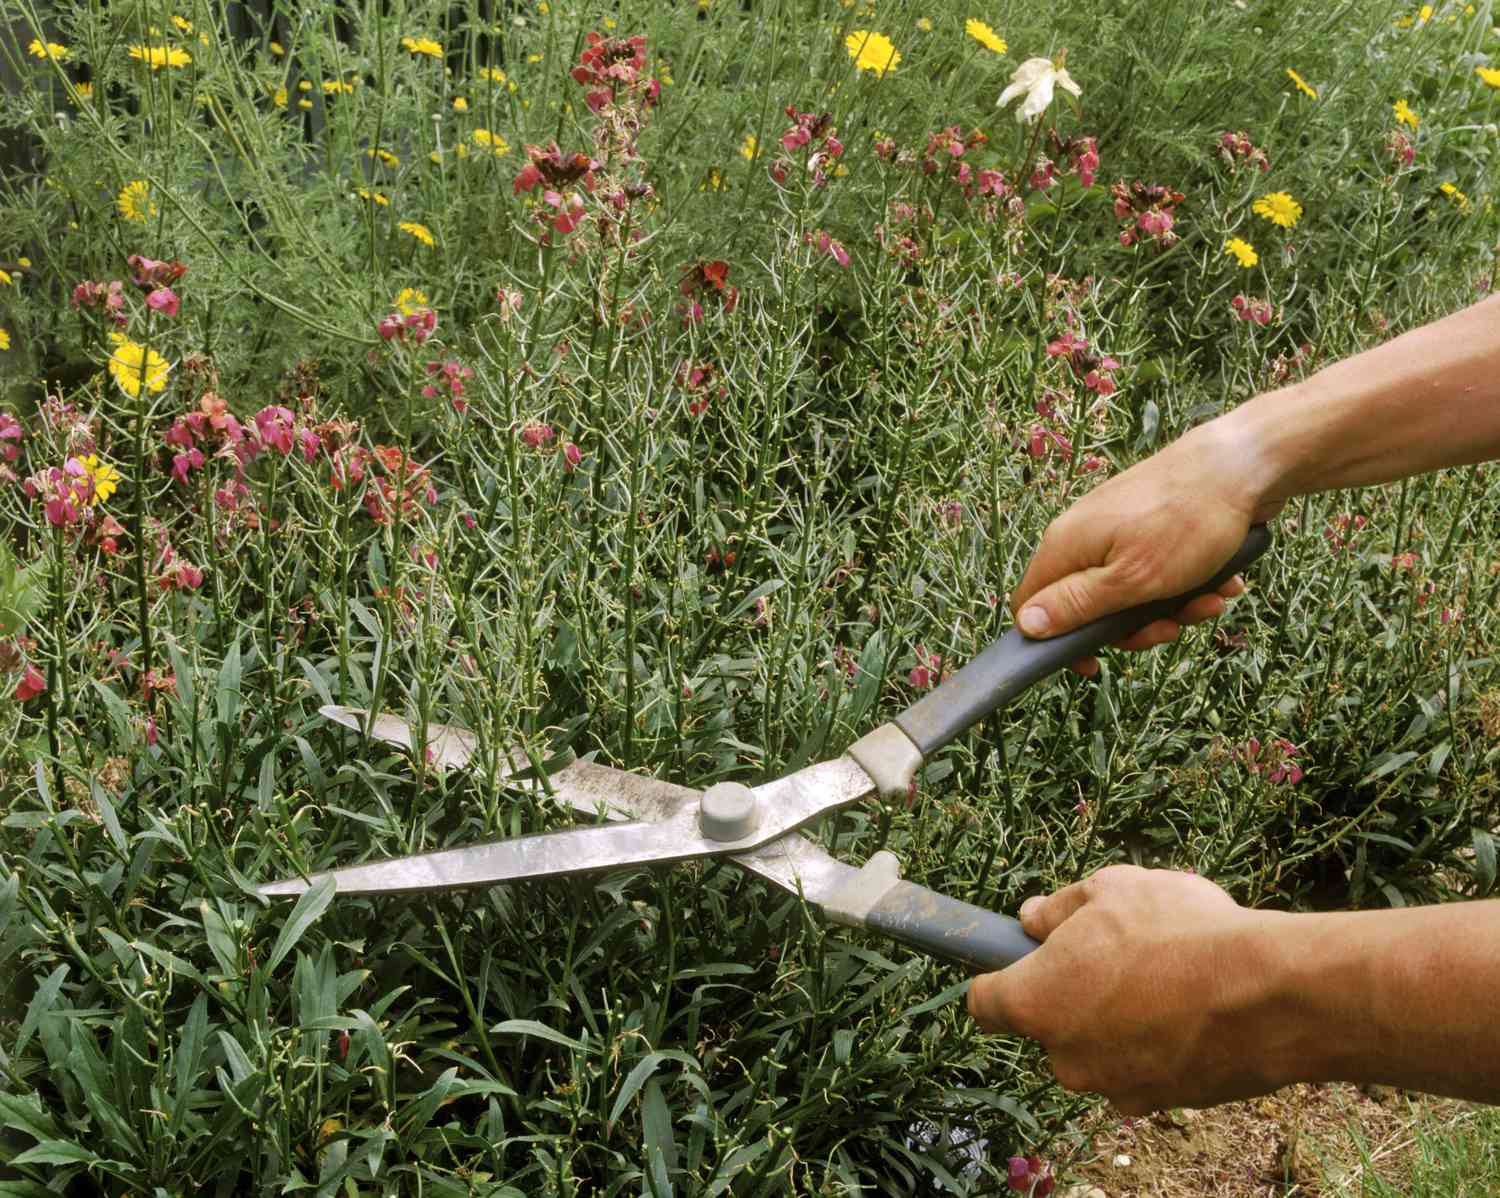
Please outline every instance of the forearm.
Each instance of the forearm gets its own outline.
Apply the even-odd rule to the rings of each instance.
[[[1422,1091],[1490,1102],[1500,1101],[1500,900],[1381,912],[1268,915],[1256,953],[1266,965],[1267,999],[1263,1007],[1268,1029],[1263,1044],[1280,1059],[1270,1063],[1269,1072],[1284,1081],[1345,1080],[1389,1084]]]
[[[1500,457],[1500,294],[1326,368],[1299,383],[1256,397],[1199,431],[1221,441],[1228,454],[1243,464],[1256,506],[1272,504],[1306,493],[1383,483],[1443,467],[1467,464]]]

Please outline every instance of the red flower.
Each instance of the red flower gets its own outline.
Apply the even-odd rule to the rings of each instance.
[[[582,457],[580,448],[574,442],[567,442],[563,448],[564,469],[570,472],[581,463]]]
[[[536,449],[543,448],[555,439],[556,433],[550,425],[540,422],[530,422],[520,430],[520,436],[524,443],[530,447]]]
[[[132,280],[138,286],[144,288],[153,288],[166,287],[178,281],[186,274],[188,267],[180,261],[158,261],[138,255],[130,255],[127,259],[127,265],[132,269]]]
[[[16,417],[8,412],[0,412],[0,463],[13,463],[18,459],[20,449],[19,443],[23,436],[23,429]]]
[[[47,683],[44,675],[33,665],[26,665],[21,679],[14,691],[16,700],[23,703],[47,691]]]

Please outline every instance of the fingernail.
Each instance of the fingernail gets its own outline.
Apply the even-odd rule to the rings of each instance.
[[[1046,636],[1051,627],[1051,621],[1046,611],[1039,606],[1033,605],[1023,608],[1018,618],[1018,622],[1023,632],[1029,636],[1036,637]]]
[[[1039,908],[1042,901],[1041,896],[1032,896],[1024,901],[1021,905],[1019,911],[1020,918],[1024,920],[1035,913]]]

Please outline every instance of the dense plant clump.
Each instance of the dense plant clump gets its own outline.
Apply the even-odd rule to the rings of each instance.
[[[345,863],[568,826],[575,818],[506,779],[518,748],[553,764],[581,754],[692,786],[769,779],[840,750],[968,660],[1008,623],[1005,601],[1048,521],[1088,488],[1222,409],[1492,290],[1500,44],[1490,7],[1145,3],[1008,8],[1002,21],[958,6],[888,3],[393,5],[332,3],[51,5],[2,0],[6,168],[0,191],[0,1054],[0,1185],[7,1193],[426,1194],[1049,1192],[1065,1172],[1083,1102],[1056,1089],[1034,1045],[975,1033],[952,968],[819,922],[731,867],[712,864],[455,894],[266,904],[255,883]],[[908,798],[828,819],[816,834],[851,863],[889,846],[914,880],[997,910],[1115,860],[1196,868],[1247,901],[1287,906],[1395,904],[1490,892],[1495,883],[1500,482],[1479,466],[1390,488],[1297,501],[1231,614],[1166,650],[1046,682],[939,756]],[[472,728],[480,749],[465,770],[368,743],[317,714],[329,702]]]

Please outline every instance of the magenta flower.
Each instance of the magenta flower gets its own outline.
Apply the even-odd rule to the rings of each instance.
[[[565,470],[570,472],[581,463],[582,455],[580,448],[574,443],[570,441],[563,446],[563,455]]]
[[[190,470],[203,467],[205,459],[201,450],[195,446],[184,452],[173,455],[172,475],[181,483],[186,485]]]
[[[908,675],[908,684],[916,689],[923,690],[936,686],[941,677],[942,658],[938,655],[930,653],[923,644],[918,644],[914,651],[917,663]]]
[[[292,412],[284,406],[269,405],[255,414],[252,419],[257,439],[261,445],[274,449],[284,457],[289,455],[293,450],[294,420]]]
[[[1008,1162],[1007,1185],[1013,1191],[1037,1198],[1045,1198],[1052,1193],[1056,1183],[1050,1164],[1046,1164],[1036,1155],[1010,1157]]]
[[[174,317],[178,314],[180,301],[178,296],[170,287],[162,286],[153,290],[146,295],[145,300],[147,306],[169,317]]]
[[[540,449],[551,443],[555,438],[556,432],[550,425],[540,422],[530,422],[520,430],[520,436],[524,443],[533,449]]]
[[[138,286],[144,288],[158,288],[167,286],[178,281],[187,273],[188,267],[180,261],[160,261],[137,255],[130,255],[127,259],[127,264],[131,269],[133,282]]]
[[[14,415],[8,412],[0,412],[0,463],[13,463],[17,460],[20,450],[20,442],[23,436],[22,426]]]

